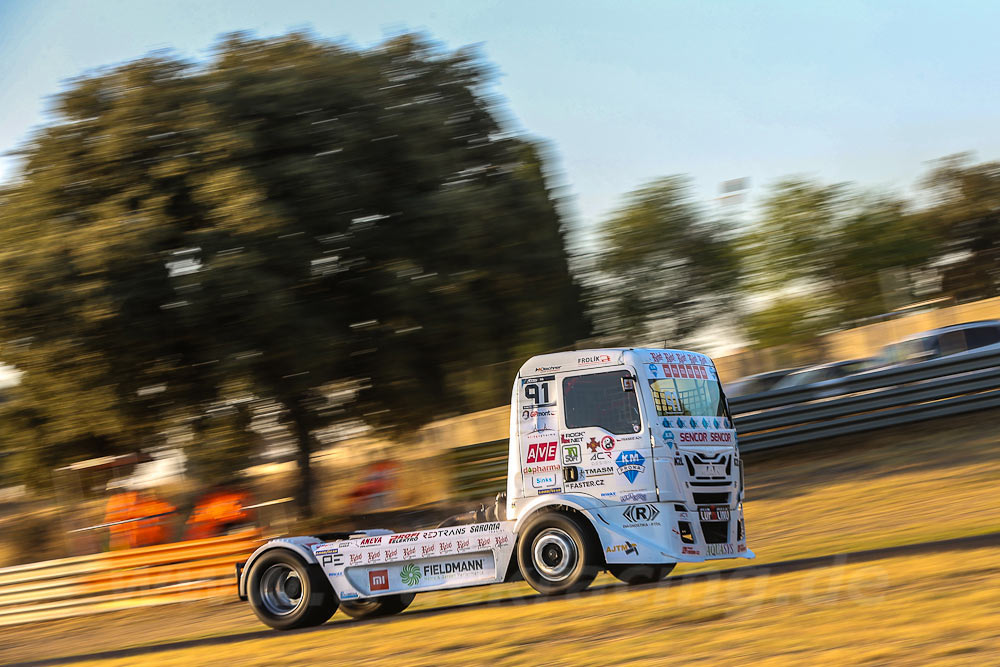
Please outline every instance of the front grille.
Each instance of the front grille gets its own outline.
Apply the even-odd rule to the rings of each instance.
[[[728,505],[729,501],[729,493],[708,493],[704,492],[700,493],[696,492],[693,495],[694,503],[697,505]]]
[[[706,544],[716,544],[728,542],[728,521],[702,521],[701,526]]]

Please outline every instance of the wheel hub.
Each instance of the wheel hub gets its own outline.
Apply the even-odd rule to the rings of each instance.
[[[285,616],[294,612],[303,602],[302,592],[303,588],[299,575],[294,569],[282,562],[271,566],[265,571],[260,580],[260,586],[261,602],[268,612],[277,616]]]
[[[533,546],[533,560],[536,569],[544,578],[553,581],[560,581],[566,579],[577,566],[578,554],[574,540],[563,530],[556,528],[548,528],[539,534],[535,539]]]

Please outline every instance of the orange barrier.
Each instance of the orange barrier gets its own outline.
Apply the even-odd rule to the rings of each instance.
[[[239,534],[27,564],[0,569],[0,626],[90,614],[129,608],[227,595],[236,597],[235,563],[243,561],[263,541],[255,530]]]

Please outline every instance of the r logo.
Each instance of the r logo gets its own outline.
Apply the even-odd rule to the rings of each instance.
[[[647,504],[645,505],[634,505],[627,507],[623,513],[625,519],[632,523],[647,523],[651,522],[657,517],[660,512],[655,506]]]

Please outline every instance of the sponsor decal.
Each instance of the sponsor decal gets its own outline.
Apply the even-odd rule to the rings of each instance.
[[[457,550],[462,551],[467,550],[471,548],[471,540],[457,540]]]
[[[421,551],[422,557],[426,557],[435,553],[436,549],[436,545],[432,544],[430,545],[422,545],[422,549]]]
[[[648,504],[637,505],[628,506],[623,513],[624,518],[631,523],[642,525],[649,525],[658,516],[660,512],[654,505]]]
[[[635,543],[627,542],[624,544],[609,545],[606,549],[606,553],[623,552],[627,555],[638,555],[638,549]]]
[[[554,472],[560,470],[560,466],[557,462],[556,464],[526,466],[521,470],[525,474],[529,474],[550,472]]]
[[[647,499],[647,494],[645,493],[630,492],[620,496],[620,501],[628,503],[632,503],[645,502]]]
[[[577,444],[582,442],[584,436],[584,432],[579,431],[575,432],[563,433],[560,438],[562,443],[567,444]]]
[[[369,587],[372,592],[384,590],[389,590],[388,571],[387,569],[369,571]]]
[[[398,549],[393,549],[391,550],[387,549],[384,551],[385,559],[387,560],[394,559],[398,557]]]
[[[711,556],[730,555],[734,555],[734,546],[731,544],[708,544],[706,547],[706,555]]]
[[[338,553],[338,548],[334,544],[330,543],[315,545],[312,547],[314,554],[318,555],[328,553]]]
[[[509,542],[509,538],[506,534],[501,536],[496,536],[494,539],[495,546],[498,547],[506,546]]]
[[[665,444],[667,444],[668,448],[672,450],[675,444],[675,436],[671,430],[665,430],[662,434],[662,438]]]
[[[673,460],[675,466],[683,466],[683,461],[681,457],[677,456],[675,456]]]
[[[580,365],[589,365],[607,363],[611,362],[611,356],[606,354],[599,354],[583,357],[579,357],[576,362]]]
[[[605,479],[598,479],[588,480],[590,479],[566,483],[566,488],[591,488],[605,485]]]
[[[575,444],[563,445],[563,464],[570,465],[578,464],[582,462],[582,458],[580,446],[581,445]]]
[[[559,370],[561,367],[561,365],[557,365],[553,366],[549,366],[537,367],[534,372],[550,372]]]
[[[635,450],[625,450],[620,453],[616,460],[619,473],[625,476],[629,483],[634,483],[639,474],[645,470],[645,458],[642,454]]]
[[[477,548],[489,548],[492,543],[490,538],[486,537],[487,538],[477,538]]]
[[[397,534],[389,537],[388,544],[394,544],[416,541],[420,536],[420,532],[415,532],[411,533]]]
[[[416,547],[403,547],[403,558],[411,558],[416,557],[416,551],[417,551]]]
[[[358,545],[362,547],[368,547],[381,545],[382,541],[382,536],[378,536],[372,537],[363,538],[359,541]]]
[[[420,568],[416,564],[410,563],[403,567],[400,572],[400,576],[402,583],[410,587],[418,585],[421,578]]]
[[[480,558],[449,562],[424,565],[422,569],[422,575],[425,577],[431,577],[444,578],[457,573],[480,572],[484,570],[484,560]]]
[[[363,559],[363,554],[350,554],[350,564],[353,565],[359,564]]]
[[[614,468],[611,466],[606,466],[602,467],[590,468],[585,468],[584,471],[586,477],[594,477],[612,475],[614,472]]]
[[[469,529],[469,533],[488,532],[492,532],[499,531],[501,526],[500,522],[491,522],[493,523],[475,524],[471,525]]]
[[[381,552],[377,551],[371,551],[367,553],[367,562],[370,563],[377,562],[381,560]]]
[[[460,535],[464,535],[468,527],[464,526],[457,527],[439,528],[432,531],[425,531],[421,534],[424,539],[432,539],[438,537],[450,537]]]
[[[612,436],[608,435],[603,437],[600,442],[600,447],[606,451],[610,451],[614,448],[615,444],[615,440]]]
[[[350,592],[343,592],[339,594],[339,599],[354,599],[359,597],[358,593]]]
[[[521,413],[521,419],[525,421],[536,418],[543,417],[556,417],[556,412],[551,409],[524,409]]]
[[[660,370],[656,363],[650,363],[648,366],[649,376],[653,378],[658,378]]]
[[[736,550],[740,553],[746,552],[747,548],[745,544],[739,544]]]
[[[542,463],[555,461],[557,456],[557,441],[550,442],[530,443],[528,447],[526,463]]]
[[[599,451],[594,453],[590,457],[590,461],[606,461],[611,460],[611,456],[608,452]]]
[[[549,488],[557,485],[556,475],[553,473],[543,475],[534,475],[531,480],[533,488]]]
[[[321,556],[321,566],[339,566],[343,564],[343,556],[338,554],[326,554]]]
[[[700,555],[700,551],[694,548],[686,546],[682,546],[682,554],[696,555]]]
[[[650,356],[652,361],[658,363],[664,361],[664,354],[657,352],[652,352]]]
[[[454,542],[442,542],[438,544],[439,548],[439,553],[443,555],[447,554],[452,552],[454,548]]]
[[[562,490],[562,488],[553,488],[551,489],[539,489],[537,492],[538,495],[548,494],[555,493],[560,493]]]
[[[699,506],[698,509],[700,519],[704,521],[728,521],[730,518],[730,512],[729,508],[717,508],[714,506]]]
[[[617,491],[612,491],[608,492],[603,492],[599,495],[602,497],[609,497],[613,498],[617,495]]]

